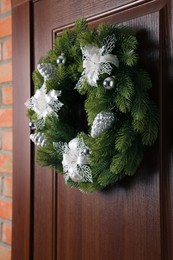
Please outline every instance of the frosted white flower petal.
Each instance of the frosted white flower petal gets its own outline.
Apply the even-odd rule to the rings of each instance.
[[[83,66],[84,70],[80,79],[76,86],[76,88],[80,88],[85,78],[86,78],[88,83],[92,86],[97,86],[97,80],[99,79],[99,75],[105,73],[109,74],[110,76],[112,68],[110,64],[111,63],[118,67],[119,65],[119,61],[116,55],[110,54],[110,52],[114,49],[116,40],[115,35],[111,35],[104,39],[103,44],[104,44],[102,48],[100,48],[90,45],[81,48],[83,56]]]
[[[89,166],[87,165],[88,161],[88,154],[85,153],[86,149],[88,149],[88,148],[84,143],[82,138],[73,138],[68,144],[60,142],[54,144],[55,149],[61,154],[62,154],[63,158],[62,162],[64,175],[66,182],[70,179],[74,181],[75,182],[93,182],[92,177],[91,170]]]
[[[52,113],[57,116],[57,113],[63,105],[58,99],[58,98],[61,94],[61,91],[52,90],[47,93],[46,92],[46,87],[45,82],[42,87],[40,89],[36,90],[35,95],[28,99],[25,104],[27,108],[32,110],[36,112],[38,119],[38,121],[42,120],[42,123],[37,124],[37,122],[36,121],[36,125],[40,125],[41,127],[44,125],[45,119],[47,116],[48,115],[52,114]]]

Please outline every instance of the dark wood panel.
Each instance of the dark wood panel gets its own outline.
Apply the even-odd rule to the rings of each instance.
[[[128,181],[116,186],[111,192],[100,192],[88,195],[75,190],[71,190],[63,184],[62,177],[59,181],[59,192],[58,235],[58,259],[69,260],[79,259],[86,260],[114,259],[121,260],[146,260],[161,259],[160,248],[159,215],[159,207],[158,188],[157,177],[145,177],[146,172],[134,179],[131,185]]]
[[[47,259],[53,260],[53,227],[54,229],[53,222],[53,197],[52,197],[54,193],[53,184],[53,171],[49,169],[45,169],[41,167],[36,164],[35,166],[35,170],[34,193],[34,260],[49,260]]]
[[[65,260],[70,258],[78,260],[79,259],[83,259],[82,251],[84,247],[82,237],[83,229],[82,206],[82,197],[80,192],[76,190],[70,189],[64,186],[64,182],[63,178],[59,178],[58,187],[58,202],[57,206],[58,210],[58,226],[57,235],[58,237],[56,251],[57,249],[57,259],[63,259]],[[89,249],[92,251],[92,248]]]
[[[85,17],[88,21],[93,23],[93,26],[97,26],[97,24],[101,22],[104,17],[104,22],[109,22],[116,18],[116,22],[122,22],[154,12],[159,10],[165,5],[168,0],[151,0],[124,1],[105,0],[99,1],[87,1],[83,0],[77,1],[70,1],[66,0],[62,1],[53,0],[45,1],[34,1],[35,18],[35,34],[36,36],[35,47],[37,50],[35,58],[37,63],[41,56],[46,54],[47,50],[52,47],[52,30],[57,29],[61,30],[65,28],[74,23],[75,20],[80,17]],[[43,44],[42,48],[39,47]]]
[[[77,259],[88,260],[112,259],[123,260],[146,260],[161,259],[160,230],[160,186],[158,162],[159,160],[159,142],[151,149],[149,149],[137,175],[130,179],[127,179],[116,185],[111,191],[103,192],[99,192],[88,195],[67,187],[63,184],[64,180],[59,176],[58,193],[58,259],[69,260]],[[159,13],[155,13],[147,16],[129,21],[128,24],[136,28],[138,32],[137,36],[139,40],[139,52],[141,56],[143,67],[147,69],[151,74],[153,85],[153,91],[152,95],[156,102],[159,100],[159,88],[158,90],[159,81]],[[112,21],[116,22],[116,17]]]
[[[13,151],[13,216],[12,257],[13,260],[31,260],[30,250],[32,250],[32,227],[30,217],[32,216],[31,207],[31,188],[32,184],[31,175],[32,167],[30,154],[31,150],[29,137],[30,131],[29,133],[28,121],[26,117],[26,111],[24,103],[30,95],[30,87],[31,81],[30,76],[31,64],[30,51],[31,53],[30,39],[32,32],[30,22],[30,4],[26,3],[18,8],[12,9],[13,27],[13,85],[14,89],[13,93],[14,97],[13,116],[14,117],[13,124],[14,125],[13,132],[14,136]]]

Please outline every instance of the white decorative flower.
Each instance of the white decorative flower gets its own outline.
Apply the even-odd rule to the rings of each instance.
[[[63,157],[62,163],[63,167],[63,171],[65,175],[66,182],[69,178],[75,182],[93,182],[92,177],[91,170],[89,166],[87,165],[88,161],[88,154],[89,150],[87,146],[84,143],[82,138],[74,138],[67,144],[61,143],[63,142],[54,143],[54,146],[59,153],[62,153]]]
[[[47,93],[46,92],[46,87],[45,82],[42,87],[40,89],[36,90],[35,95],[33,96],[25,102],[26,107],[35,111],[38,117],[38,122],[36,122],[36,124],[37,128],[41,128],[44,125],[45,119],[47,116],[48,115],[53,114],[57,116],[56,112],[58,112],[63,105],[58,99],[59,96],[61,96],[61,91],[52,90]]]
[[[108,37],[104,39],[102,48],[100,48],[90,45],[81,48],[83,56],[83,66],[84,70],[81,77],[78,82],[76,87],[79,89],[84,79],[86,78],[88,83],[92,86],[97,86],[97,80],[99,79],[99,75],[105,73],[109,74],[110,76],[112,68],[110,64],[111,63],[118,67],[119,65],[119,61],[116,55],[110,54],[109,54],[113,49],[115,46],[116,39],[114,33],[112,36],[108,36]]]

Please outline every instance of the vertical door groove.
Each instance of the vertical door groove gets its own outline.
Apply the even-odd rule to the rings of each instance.
[[[54,168],[52,170],[53,177],[52,180],[53,183],[52,184],[53,188],[52,193],[53,200],[52,198],[52,212],[53,210],[52,217],[52,242],[52,248],[53,256],[52,260],[57,260],[57,249],[58,231],[58,227],[57,223],[58,219],[58,209],[57,205],[58,201],[58,194],[57,190],[58,184],[58,179],[57,174]]]
[[[160,85],[160,126],[160,169],[161,173],[160,178],[160,201],[161,223],[161,240],[162,256],[162,260],[173,260],[173,249],[172,245],[173,237],[173,175],[173,155],[172,151],[173,147],[173,112],[172,107],[173,87],[173,1],[171,0],[160,12],[160,68],[161,72]]]

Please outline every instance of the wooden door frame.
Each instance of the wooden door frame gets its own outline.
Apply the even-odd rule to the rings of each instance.
[[[14,0],[12,3],[12,22],[13,44],[13,95],[14,99],[13,112],[13,171],[13,219],[12,242],[12,259],[17,260],[32,260],[33,245],[32,241],[33,235],[33,225],[32,221],[33,217],[33,204],[32,191],[33,187],[32,183],[33,179],[32,170],[32,150],[29,138],[30,132],[28,125],[24,103],[31,94],[32,84],[31,80],[32,62],[33,54],[32,45],[32,38],[33,34],[32,29],[32,2],[28,0],[23,1],[21,0]]]
[[[31,74],[34,67],[33,60],[34,54],[33,11],[33,6],[35,1],[25,0],[12,0],[12,17],[13,39],[13,63],[14,113],[14,124],[13,173],[13,223],[12,246],[12,260],[33,260],[33,229],[34,201],[33,192],[34,186],[33,147],[30,143],[29,137],[30,131],[25,113],[24,101],[31,95],[32,89]],[[130,5],[125,5],[110,11],[103,14],[99,14],[94,17],[88,17],[88,22],[93,20],[97,23],[104,17],[108,17],[108,21],[114,16],[118,22],[124,21],[124,13],[127,20],[160,10],[160,27],[161,33],[160,38],[161,46],[160,50],[161,70],[161,85],[163,85],[167,82],[168,86],[168,91],[171,92],[171,88],[170,75],[168,75],[169,70],[166,64],[171,54],[167,45],[166,38],[170,40],[170,36],[172,32],[164,31],[168,28],[163,27],[163,23],[167,14],[167,0],[143,0],[135,1]],[[161,229],[163,231],[162,242],[173,257],[173,252],[170,242],[172,238],[172,232],[168,232],[170,227],[166,224],[171,217],[173,209],[170,210],[172,201],[170,198],[173,192],[171,185],[172,180],[171,175],[172,167],[170,153],[172,143],[163,145],[163,136],[167,133],[162,126],[164,125],[168,126],[169,119],[166,117],[166,113],[170,111],[170,107],[167,101],[168,94],[164,94],[162,86],[161,86],[160,99],[160,112],[161,118],[160,122],[161,128],[160,138],[161,146],[160,158],[161,164],[161,174],[160,183],[161,193],[160,197],[162,214]],[[162,255],[163,259],[168,259],[167,253],[163,252]],[[171,228],[173,228],[173,219],[171,222]],[[166,180],[164,171],[166,167]],[[167,68],[167,70],[162,68]]]

